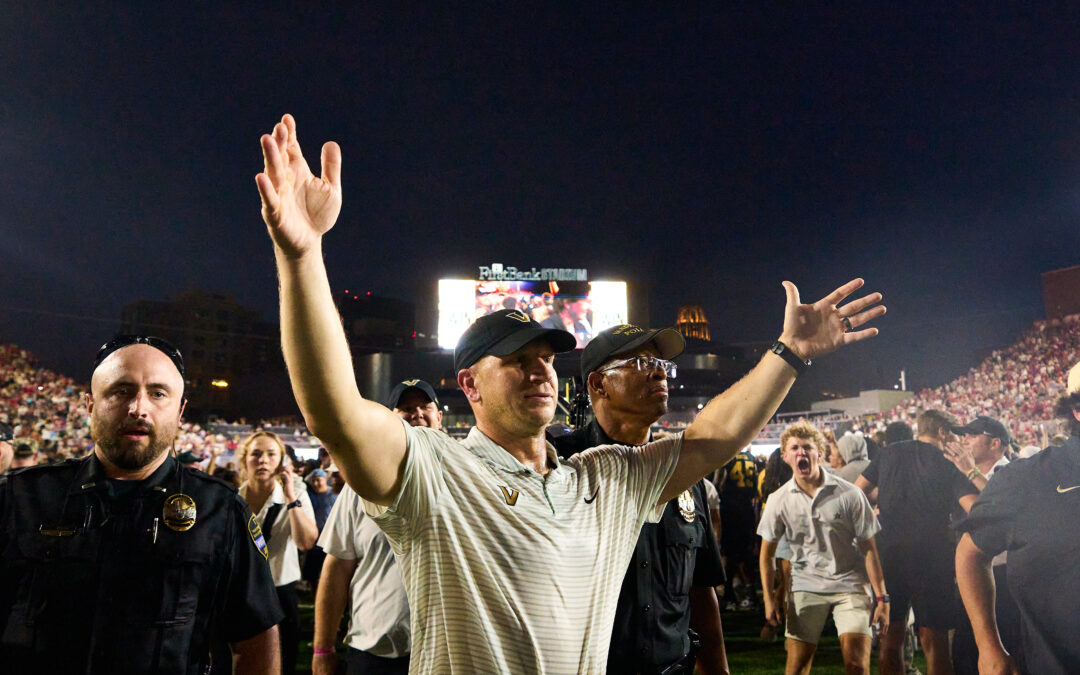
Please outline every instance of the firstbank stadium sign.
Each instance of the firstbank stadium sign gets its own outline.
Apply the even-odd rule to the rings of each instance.
[[[530,268],[524,271],[512,266],[505,266],[501,263],[494,263],[489,266],[480,266],[478,280],[483,281],[588,281],[587,270],[578,268]]]

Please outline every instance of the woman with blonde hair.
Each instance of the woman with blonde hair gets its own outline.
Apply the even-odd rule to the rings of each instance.
[[[266,431],[257,431],[244,440],[239,450],[238,459],[243,482],[239,489],[240,494],[247,502],[262,531],[268,551],[268,560],[278,596],[285,618],[279,626],[282,672],[291,673],[295,671],[299,638],[299,624],[298,601],[294,584],[301,578],[298,550],[308,550],[315,544],[318,534],[311,502],[304,488],[293,479],[293,465],[287,457],[284,444],[276,434]]]

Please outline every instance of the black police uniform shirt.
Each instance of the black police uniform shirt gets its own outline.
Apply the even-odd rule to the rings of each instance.
[[[655,672],[679,660],[689,652],[689,591],[692,586],[711,587],[725,583],[725,579],[714,532],[711,524],[703,480],[689,490],[693,498],[693,515],[684,517],[685,503],[681,509],[679,497],[669,501],[658,524],[646,523],[643,527],[624,578],[616,610],[608,663],[608,673]],[[549,439],[563,458],[596,446],[615,444],[595,420],[569,434]]]
[[[1027,459],[1015,460],[997,470],[958,529],[968,532],[976,546],[990,557],[1007,550],[1008,587],[1019,609],[1021,620],[1022,657],[1021,672],[1034,675],[1075,675],[1080,672],[1080,629],[1077,624],[1080,605],[1080,576],[1077,572],[1080,556],[1080,537],[1077,533],[1080,522],[1080,438],[1073,436],[1061,448],[1049,447]]]
[[[258,527],[234,488],[217,479],[179,465],[171,456],[145,481],[109,481],[99,460],[92,454],[88,458],[17,470],[0,485],[0,556],[4,565],[0,583],[0,673],[128,673],[191,674],[205,672],[212,634],[230,643],[251,638],[278,623],[282,619]],[[190,513],[167,505],[187,505],[178,495],[186,495],[195,503],[194,523],[184,531]]]

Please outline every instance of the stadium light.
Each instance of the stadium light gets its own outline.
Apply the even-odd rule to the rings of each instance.
[[[210,383],[212,387],[223,389],[228,387],[229,383],[223,379],[213,379]]]

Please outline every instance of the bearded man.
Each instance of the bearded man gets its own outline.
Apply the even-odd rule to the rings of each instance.
[[[16,470],[0,487],[0,557],[5,574],[0,577],[0,673],[159,673],[194,675],[212,666],[211,642],[229,642],[238,673],[278,672],[277,624],[281,617],[265,555],[266,545],[244,501],[226,484],[199,471],[181,467],[171,453],[185,404],[183,358],[176,348],[160,338],[124,334],[103,345],[94,361],[90,393],[86,398],[95,450],[85,458]]]

